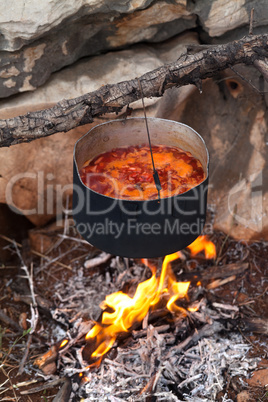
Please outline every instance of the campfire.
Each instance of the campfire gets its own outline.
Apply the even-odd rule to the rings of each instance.
[[[104,310],[109,309],[113,312],[103,311],[101,323],[96,323],[90,331],[85,336],[86,341],[96,346],[91,356],[92,359],[96,358],[100,364],[103,357],[111,348],[119,335],[129,331],[135,325],[140,324],[147,314],[161,303],[165,305],[168,311],[175,315],[187,315],[187,311],[195,311],[198,309],[197,305],[190,305],[186,308],[181,307],[176,303],[178,300],[187,298],[187,293],[190,285],[190,281],[184,282],[177,282],[171,268],[171,262],[181,257],[181,253],[179,252],[166,256],[164,259],[160,276],[157,278],[157,271],[156,267],[148,262],[148,260],[141,261],[150,268],[152,273],[151,278],[139,284],[133,297],[131,297],[121,291],[112,294],[107,296],[100,306]],[[189,246],[194,255],[204,250],[207,258],[211,258],[215,257],[215,245],[202,236]],[[69,340],[64,340],[59,347],[64,347]]]
[[[90,356],[90,360],[95,359],[97,360],[93,363],[86,367],[90,368],[100,364],[103,357],[112,347],[118,336],[124,333],[128,333],[133,327],[141,323],[149,312],[157,309],[160,305],[175,316],[186,316],[188,312],[193,312],[198,310],[198,303],[191,304],[188,299],[188,291],[191,281],[177,282],[171,267],[171,262],[181,257],[182,253],[178,252],[167,256],[164,258],[160,275],[157,277],[157,268],[146,259],[142,259],[142,263],[149,267],[151,271],[151,278],[139,284],[138,285],[134,295],[132,297],[121,291],[107,295],[105,299],[99,306],[104,310],[100,323],[96,323],[86,335],[85,339],[89,345],[89,349],[94,349]],[[204,236],[200,236],[196,241],[189,246],[193,256],[204,250],[206,258],[213,258],[216,256],[215,249],[215,245]],[[189,305],[185,308],[181,307],[177,302],[181,299],[186,299]],[[68,339],[64,339],[60,344],[59,349],[63,348],[69,343]],[[37,364],[43,364],[43,359],[37,360]]]
[[[199,13],[193,1],[190,8],[179,4],[179,14],[174,11],[174,2],[161,3],[162,14],[158,29],[154,16],[159,4],[124,6],[120,12],[111,6],[108,15],[96,24],[109,21],[111,30],[107,25],[89,41],[94,14],[92,7],[77,8],[68,18],[72,38],[79,30],[79,21],[86,29],[73,57],[73,41],[67,36],[53,44],[50,39],[57,38],[57,22],[50,34],[48,22],[44,32],[17,33],[10,42],[8,28],[4,35],[7,54],[24,53],[25,67],[18,64],[2,72],[4,96],[38,88],[52,71],[43,74],[49,56],[62,47],[59,57],[66,64],[77,61],[74,72],[76,82],[88,75],[88,83],[101,81],[101,88],[76,88],[76,99],[70,92],[62,99],[61,91],[46,91],[58,99],[45,99],[52,107],[42,110],[24,97],[3,110],[0,143],[5,147],[70,131],[70,141],[62,135],[54,144],[52,138],[45,139],[41,147],[9,151],[1,173],[3,211],[8,213],[1,222],[3,228],[0,236],[5,256],[0,267],[1,286],[0,327],[0,400],[70,402],[150,402],[165,401],[222,402],[265,401],[267,397],[268,374],[267,333],[267,257],[264,172],[265,115],[264,82],[267,78],[267,35],[253,35],[253,28],[263,25],[261,8],[238,7],[235,21],[225,12],[224,24],[218,24],[222,12],[214,0],[213,9]],[[117,56],[102,53],[99,60],[93,57],[80,63],[81,58],[104,52],[113,47],[114,35],[104,39],[113,30],[122,42]],[[55,60],[53,67],[59,79],[49,82],[70,82],[60,60]],[[131,43],[146,40],[156,42],[154,46],[135,46],[125,52]],[[31,73],[24,82],[18,76],[20,68]],[[69,163],[73,145],[73,185],[70,189],[71,167]],[[88,125],[90,130],[81,137],[78,127]],[[249,35],[238,39],[236,34],[246,34],[247,15],[249,22]],[[226,33],[235,40],[223,45]],[[133,59],[134,70],[123,66]],[[59,14],[57,21],[64,21],[66,16]],[[141,99],[144,117],[139,116]],[[124,69],[128,76],[117,78]],[[136,23],[142,35],[135,35]],[[137,65],[139,77],[132,75]],[[150,99],[145,109],[144,98]]]
[[[233,401],[237,393],[247,387],[247,381],[256,381],[254,377],[247,379],[252,372],[259,375],[266,370],[256,370],[261,363],[260,357],[265,357],[264,338],[267,333],[267,322],[259,313],[254,317],[252,307],[264,312],[265,283],[262,274],[267,247],[261,243],[251,244],[237,242],[220,233],[214,233],[209,236],[201,236],[186,249],[159,259],[123,259],[91,248],[80,237],[59,234],[58,244],[53,253],[61,252],[53,258],[53,265],[40,263],[35,273],[47,277],[52,285],[40,298],[37,279],[35,283],[33,315],[31,319],[31,326],[38,320],[33,334],[28,335],[26,354],[33,348],[31,363],[22,358],[20,368],[27,367],[38,378],[27,381],[12,379],[21,396],[33,393],[41,396],[44,390],[61,386],[54,401],[154,401],[207,401]],[[17,303],[33,303],[27,295],[33,291],[31,273],[23,266],[31,288],[22,293],[21,277],[17,289],[15,281],[12,286]],[[57,272],[64,272],[65,279],[51,283]],[[253,285],[256,290],[254,300],[245,298]],[[52,294],[53,305],[45,298]],[[258,376],[259,386],[266,379]],[[81,268],[81,254],[86,259]],[[40,342],[44,344],[48,345],[40,351]],[[261,334],[254,338],[251,331]],[[41,386],[32,385],[37,381],[41,381]],[[20,245],[16,245],[16,251],[21,256],[19,250]],[[43,311],[49,319],[43,320]],[[1,319],[7,319],[2,311]],[[8,387],[0,391],[8,393]],[[38,319],[37,308],[41,309]]]
[[[131,284],[125,289],[107,294],[100,304],[102,313],[97,321],[78,320],[75,325],[66,332],[66,336],[53,345],[50,350],[35,360],[35,364],[46,374],[59,370],[64,372],[66,377],[71,379],[73,394],[64,400],[74,400],[79,386],[79,396],[84,396],[86,401],[108,400],[119,401],[127,400],[143,402],[154,395],[160,400],[171,401],[190,400],[195,395],[211,396],[211,400],[216,400],[216,394],[223,389],[222,366],[215,368],[218,364],[214,351],[233,375],[246,375],[247,370],[256,368],[257,358],[245,358],[244,355],[250,348],[239,334],[228,335],[227,322],[230,328],[235,328],[239,320],[239,309],[236,305],[224,304],[215,301],[211,304],[204,295],[204,289],[213,290],[231,281],[248,268],[248,264],[230,264],[221,268],[224,272],[215,272],[216,246],[207,236],[201,236],[184,251],[169,255],[164,258],[161,269],[158,269],[157,261],[145,259],[133,261],[134,275],[142,276],[146,272],[147,278],[139,283]],[[108,260],[105,252],[89,261],[91,269]],[[202,261],[209,266],[206,271],[200,274],[196,271],[197,261]],[[177,280],[178,268],[188,264],[187,272],[178,272],[182,280]],[[211,388],[210,394],[202,383],[205,376]],[[210,363],[216,365],[211,373],[207,368]],[[120,275],[122,279],[128,270],[125,266]],[[247,324],[252,330],[255,324],[249,320]],[[171,384],[176,384],[177,390],[173,392]],[[224,338],[219,340],[221,332],[225,332]],[[119,264],[119,260],[115,258],[113,264]]]

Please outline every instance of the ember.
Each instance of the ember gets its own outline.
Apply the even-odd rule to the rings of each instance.
[[[46,335],[44,328],[51,330],[47,343],[53,342],[51,348],[34,361],[42,372],[41,376],[49,376],[50,381],[25,391],[18,389],[33,384],[36,380],[27,383],[17,382],[15,392],[24,395],[36,392],[41,396],[42,390],[62,384],[56,400],[76,401],[78,397],[88,401],[131,401],[140,402],[152,397],[160,401],[198,400],[225,400],[232,395],[233,389],[241,391],[249,374],[257,367],[258,359],[250,357],[247,351],[252,348],[236,330],[267,334],[267,320],[256,317],[249,317],[249,312],[258,304],[264,306],[265,284],[261,282],[262,276],[257,276],[267,254],[267,246],[260,243],[250,246],[236,242],[214,233],[213,238],[221,256],[220,262],[208,261],[200,255],[183,251],[167,256],[160,274],[152,261],[125,260],[103,253],[97,257],[96,250],[90,251],[90,264],[76,265],[73,272],[68,271],[69,280],[59,281],[55,287],[55,297],[58,314],[46,300],[42,300],[42,308],[52,312],[54,320],[49,327],[40,327],[27,342],[34,342]],[[247,290],[253,283],[258,284],[257,298],[245,300]],[[206,253],[205,245],[210,245],[208,238],[203,238],[201,251],[199,238],[196,242],[200,253]],[[101,300],[103,311],[102,321],[95,321],[100,313],[97,307]],[[80,248],[89,254],[89,250],[81,239],[77,239]],[[263,344],[257,342],[258,356],[264,353]],[[60,331],[58,322],[62,324],[65,312],[65,330]],[[240,281],[244,281],[243,293],[237,289]],[[12,397],[12,389],[5,386],[5,392]],[[39,343],[33,354],[39,353]],[[126,293],[117,291],[124,288]],[[60,377],[55,380],[55,373]],[[225,388],[230,382],[230,389]]]
[[[162,297],[169,299],[166,306],[171,313],[187,314],[185,310],[175,304],[177,300],[185,297],[191,282],[176,282],[170,266],[170,262],[180,257],[180,253],[175,253],[165,257],[162,268],[161,274],[159,278],[156,277],[156,268],[150,265],[152,272],[152,277],[138,285],[133,299],[123,292],[117,292],[107,296],[105,300],[101,305],[101,309],[111,308],[115,311],[111,313],[105,311],[102,316],[102,324],[97,323],[86,335],[87,340],[95,339],[97,347],[92,354],[92,358],[99,358],[106,354],[113,345],[118,335],[123,332],[127,332],[131,328],[134,323],[139,323],[144,319],[150,308],[157,305]]]
[[[181,257],[181,253],[177,252],[165,257],[163,262],[161,274],[159,278],[156,277],[156,268],[145,259],[141,261],[151,268],[152,277],[138,285],[134,296],[130,297],[126,294],[120,291],[107,296],[100,306],[103,310],[112,308],[113,312],[104,311],[102,317],[102,322],[95,325],[86,335],[86,340],[94,341],[96,348],[90,357],[95,358],[102,358],[111,348],[120,333],[127,332],[133,325],[141,322],[144,318],[150,309],[154,308],[163,298],[167,300],[166,307],[172,314],[187,315],[187,310],[177,305],[176,300],[186,298],[190,283],[189,281],[185,282],[177,282],[171,268],[171,262]],[[205,249],[206,258],[214,258],[216,254],[214,244],[204,236],[200,236],[196,241],[192,243],[189,247],[194,256]],[[198,306],[189,306],[187,309],[192,312],[198,310]]]

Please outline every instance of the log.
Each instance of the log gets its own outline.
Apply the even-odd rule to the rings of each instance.
[[[66,132],[76,127],[93,122],[95,118],[107,113],[113,112],[117,113],[124,107],[142,98],[137,78],[133,80],[125,81],[112,85],[106,85],[93,92],[84,95],[77,98],[61,101],[51,108],[4,120],[0,120],[0,147],[5,147],[29,141],[61,132]],[[255,65],[267,78],[268,34],[262,35],[248,36],[236,41],[221,45],[213,46],[193,54],[186,53],[173,63],[162,66],[139,77],[145,98],[160,97],[168,89],[174,86],[178,87],[194,83],[201,90],[201,80],[215,76],[219,72],[231,66],[242,63],[248,65]]]

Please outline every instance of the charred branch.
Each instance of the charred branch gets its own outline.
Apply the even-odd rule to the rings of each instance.
[[[30,141],[61,132],[66,132],[77,127],[93,122],[95,118],[110,112],[118,113],[123,107],[141,99],[138,80],[125,81],[112,85],[106,85],[93,92],[84,95],[77,98],[61,101],[51,108],[4,120],[0,120],[0,146],[4,147]],[[214,76],[219,72],[231,66],[242,63],[248,65],[255,65],[267,79],[268,72],[267,62],[268,54],[268,34],[249,36],[230,43],[206,48],[194,54],[186,53],[173,63],[162,66],[139,77],[142,84],[144,97],[161,97],[166,90],[175,86],[179,87],[189,84],[194,84],[201,88],[201,80]]]

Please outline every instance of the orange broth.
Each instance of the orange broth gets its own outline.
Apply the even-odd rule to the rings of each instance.
[[[158,195],[154,181],[150,149],[147,145],[143,146],[133,146],[117,148],[99,155],[92,160],[85,163],[79,172],[82,181],[85,185],[98,193],[114,198],[137,200],[146,200],[157,199]],[[202,182],[205,178],[205,174],[199,160],[192,156],[192,154],[176,147],[158,145],[152,147],[155,166],[158,172],[162,188],[160,192],[161,199],[183,193]]]

